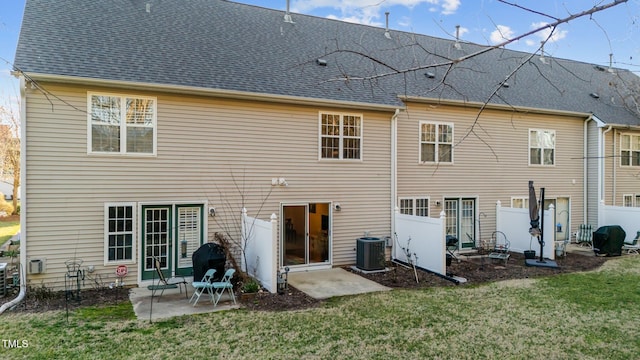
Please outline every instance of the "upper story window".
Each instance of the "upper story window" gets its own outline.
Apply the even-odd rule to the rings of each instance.
[[[453,124],[421,121],[420,124],[420,162],[425,163],[453,163]]]
[[[144,154],[153,155],[156,151],[156,99],[147,97],[120,96],[109,94],[89,94],[89,148],[89,153],[130,154]]]
[[[320,113],[320,159],[339,159],[360,160],[362,157],[362,115]]]
[[[530,165],[537,165],[550,166],[555,164],[555,152],[556,136],[555,131],[551,130],[529,129],[529,149],[530,153],[529,162]]]
[[[621,166],[640,166],[640,135],[623,134],[621,137],[621,152],[620,156],[621,160]]]

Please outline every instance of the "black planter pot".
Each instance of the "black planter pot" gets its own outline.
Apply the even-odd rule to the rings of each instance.
[[[524,253],[525,259],[534,259],[536,256],[536,252],[533,250],[525,250]]]

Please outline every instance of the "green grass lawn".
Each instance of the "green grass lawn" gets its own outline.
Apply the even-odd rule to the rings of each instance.
[[[420,290],[401,290],[330,299],[322,308],[287,312],[256,312],[239,310],[180,317],[152,323],[136,320],[130,305],[83,309],[70,312],[68,322],[64,311],[39,314],[16,314],[9,312],[0,316],[0,339],[12,339],[28,346],[19,348],[4,346],[0,350],[0,358],[75,359],[449,359],[637,359],[640,352],[638,329],[640,317],[640,255],[610,259],[599,271],[563,275],[534,280],[530,279],[500,282],[479,286],[466,286]]]
[[[14,235],[19,232],[20,228],[20,224],[19,220],[8,220],[0,219],[0,245],[4,244],[8,240]]]

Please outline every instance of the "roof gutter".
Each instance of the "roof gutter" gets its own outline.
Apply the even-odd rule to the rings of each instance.
[[[524,113],[547,114],[552,115],[575,116],[583,118],[590,116],[591,113],[576,112],[559,110],[534,108],[530,107],[486,103],[482,102],[473,102],[461,100],[453,100],[430,98],[407,96],[399,96],[400,100],[422,103],[442,105],[448,105],[461,107],[490,109],[514,111]]]
[[[191,86],[173,85],[115,80],[99,79],[84,77],[45,74],[37,73],[25,73],[28,79],[32,79],[38,81],[64,83],[69,84],[114,87],[138,90],[143,91],[153,91],[224,98],[281,103],[299,105],[308,105],[332,107],[340,106],[339,107],[363,110],[364,109],[380,111],[395,111],[399,105],[393,105],[346,101],[315,98],[261,93],[232,90],[207,88]]]
[[[26,191],[26,166],[24,166],[26,157],[26,141],[20,141],[20,161],[22,165],[20,173],[20,196],[21,200],[20,223],[20,258],[18,271],[20,278],[19,277],[20,288],[19,293],[16,298],[0,306],[0,314],[21,302],[26,297],[26,266],[27,262],[26,245],[26,227],[25,229],[27,198],[25,195]],[[21,139],[26,139],[26,109],[25,86],[25,80],[24,76],[20,76],[20,93],[21,97],[20,108],[20,122]]]

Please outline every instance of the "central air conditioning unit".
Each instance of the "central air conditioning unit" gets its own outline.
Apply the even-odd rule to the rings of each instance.
[[[0,296],[4,297],[6,294],[6,271],[7,263],[0,263]]]
[[[356,257],[357,255],[356,263],[356,267],[366,271],[381,270],[385,269],[386,264],[385,253],[386,240],[374,237],[357,238]]]

